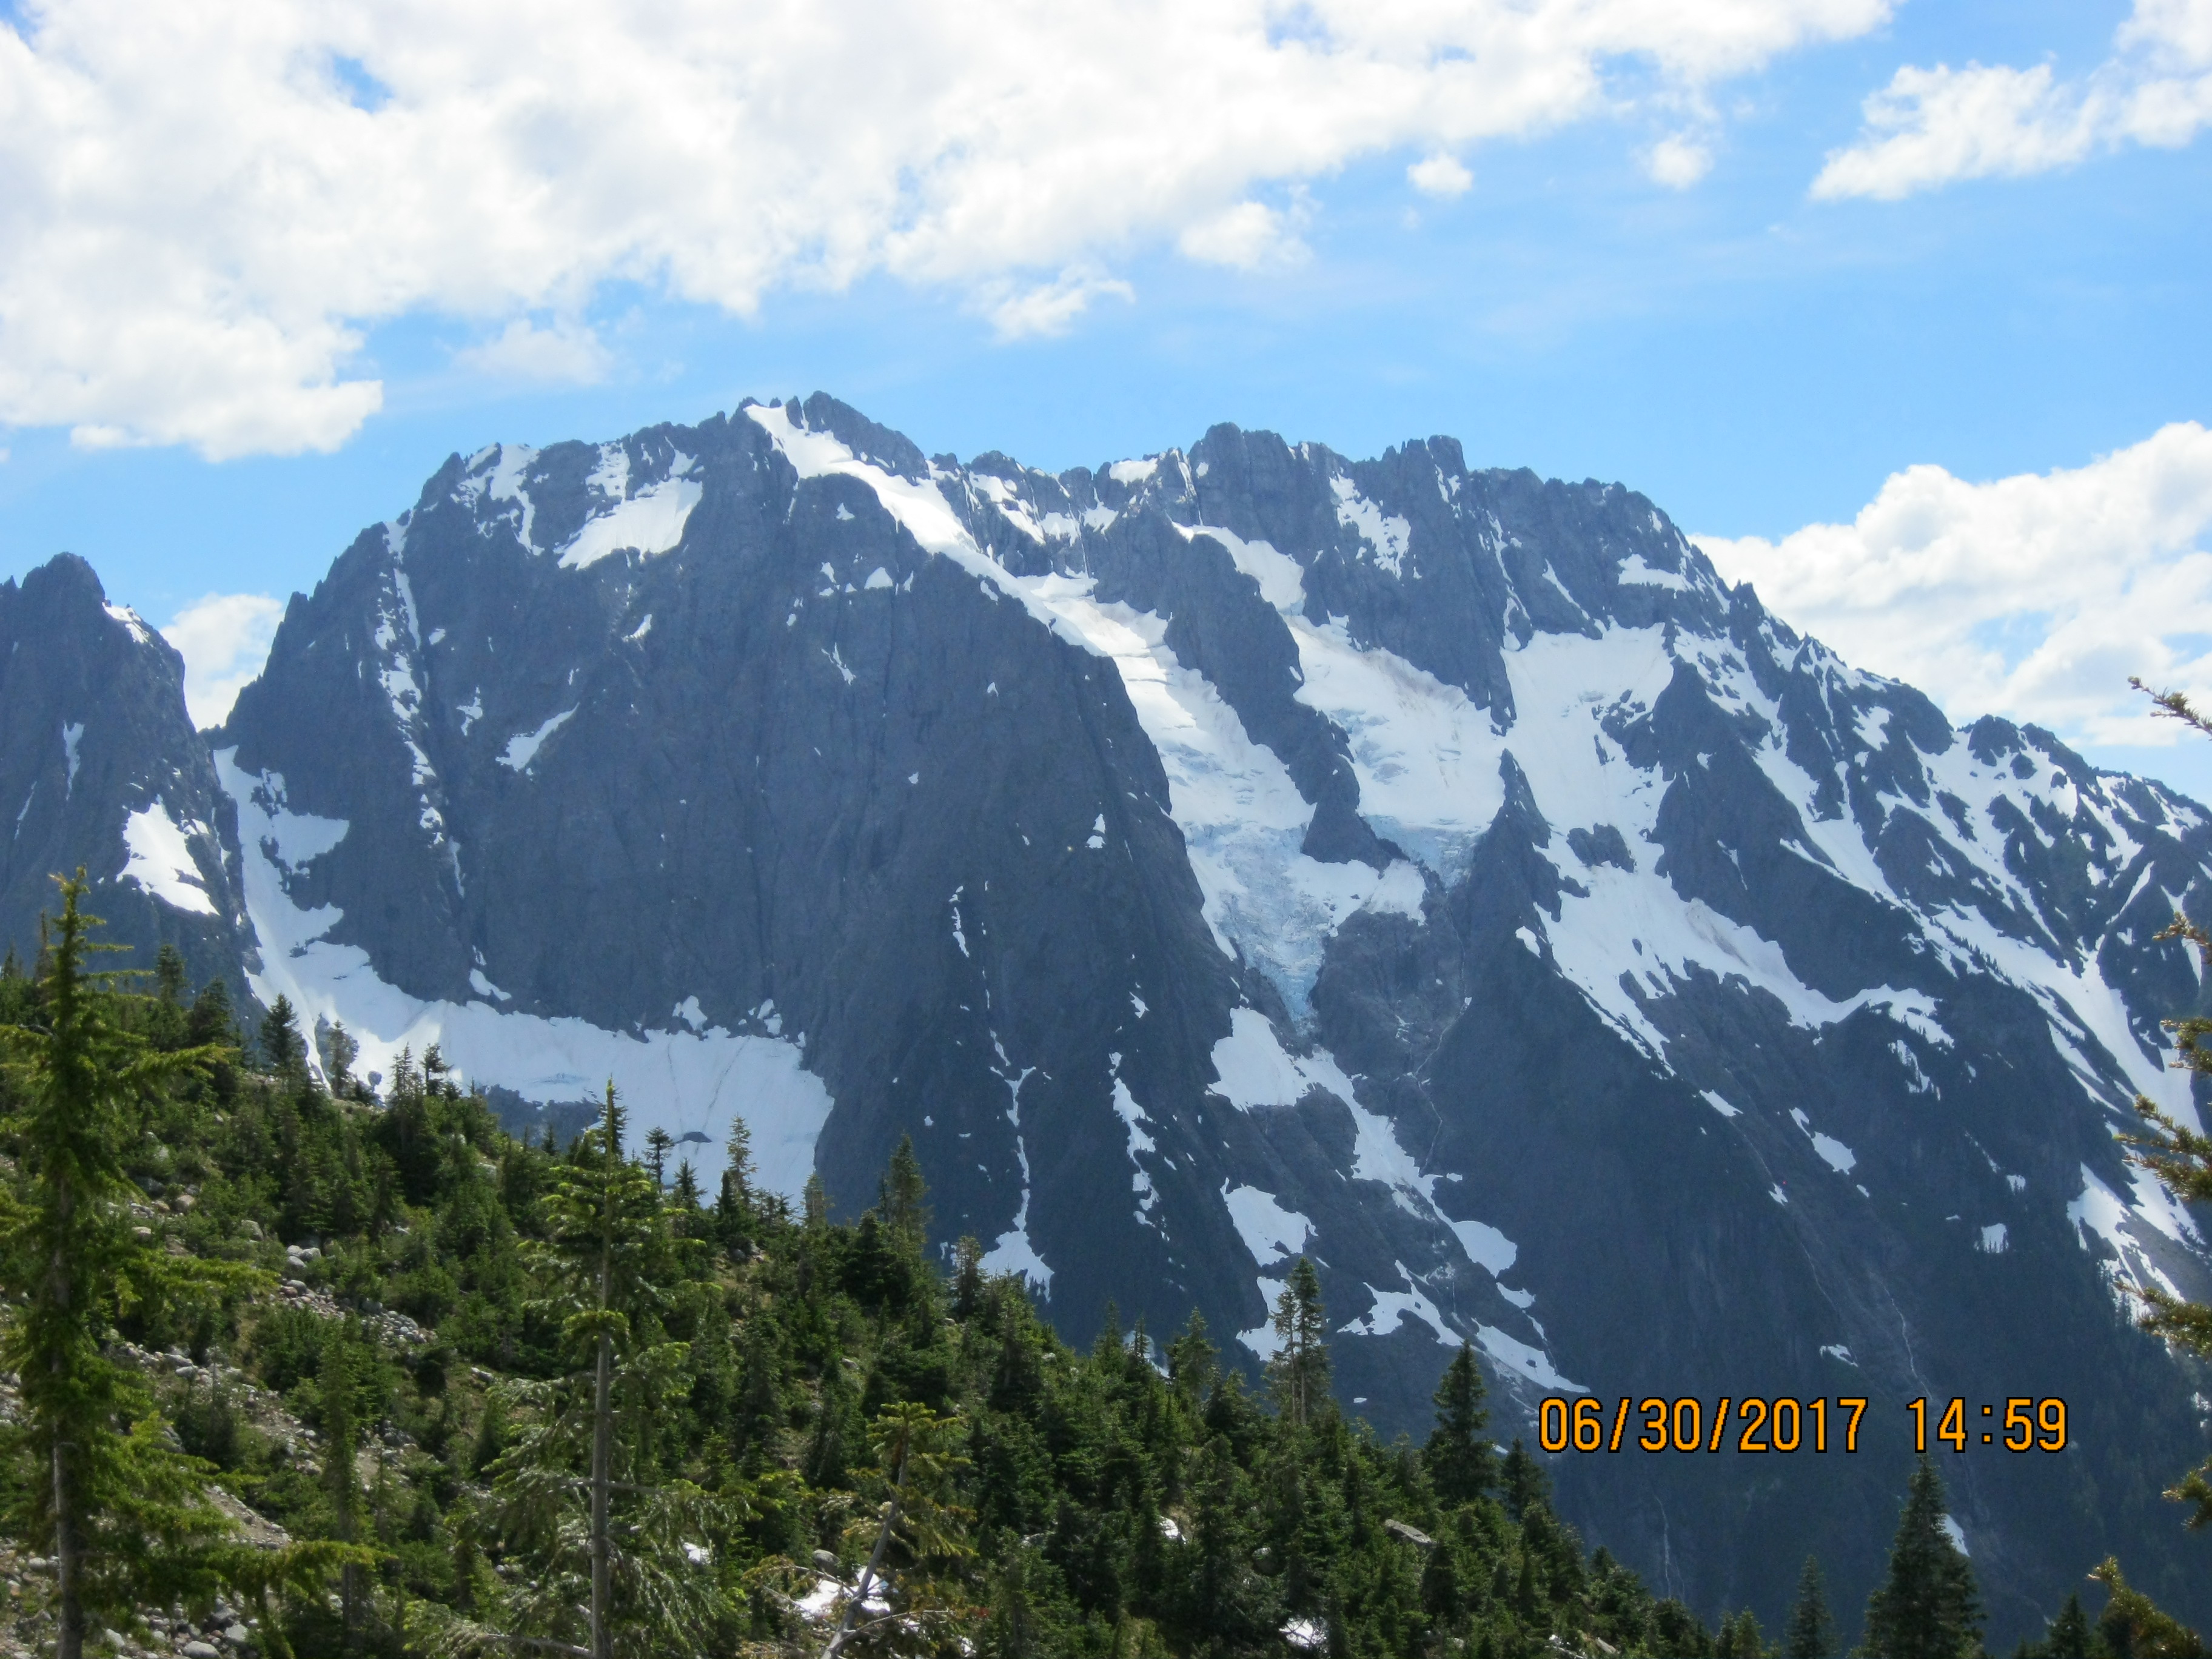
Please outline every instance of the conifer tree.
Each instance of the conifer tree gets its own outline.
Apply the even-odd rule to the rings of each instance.
[[[1784,1637],[1783,1650],[1784,1659],[1829,1659],[1836,1650],[1834,1623],[1826,1601],[1821,1572],[1816,1557],[1808,1554],[1801,1572]]]
[[[1863,1652],[1874,1659],[1963,1659],[1978,1648],[1982,1611],[1970,1564],[1953,1543],[1943,1523],[1946,1517],[1942,1486],[1931,1461],[1923,1454],[1916,1463],[1891,1553],[1886,1577],[1869,1598]]]
[[[355,1462],[359,1450],[355,1339],[349,1328],[333,1332],[325,1342],[318,1376],[325,1459],[324,1481],[331,1504],[334,1531],[339,1541],[350,1544],[359,1541],[361,1486]],[[350,1564],[341,1570],[342,1622],[349,1644],[361,1625],[361,1571]]]
[[[665,1163],[675,1145],[674,1139],[663,1127],[655,1124],[647,1133],[646,1138],[647,1156],[646,1161],[652,1176],[655,1192],[665,1192],[666,1188]]]
[[[0,1294],[11,1307],[0,1361],[20,1377],[22,1416],[5,1434],[15,1498],[6,1531],[55,1559],[58,1659],[76,1659],[97,1623],[129,1624],[141,1603],[161,1605],[261,1572],[260,1583],[325,1559],[293,1554],[253,1568],[225,1544],[229,1523],[202,1495],[206,1467],[173,1449],[144,1382],[105,1354],[124,1301],[156,1308],[178,1298],[242,1288],[262,1277],[246,1268],[170,1257],[135,1237],[121,1148],[136,1141],[138,1114],[168,1085],[216,1058],[207,1048],[154,1053],[118,1020],[112,975],[93,971],[87,958],[106,948],[88,938],[99,920],[82,913],[82,871],[59,884],[64,908],[42,956],[41,1029],[0,1028],[0,1042],[19,1068],[23,1086],[9,1124],[20,1147],[19,1176],[0,1206]]]
[[[159,948],[155,972],[158,998],[171,1007],[180,1006],[185,981],[185,968],[182,956],[173,942],[164,941]]]
[[[264,1016],[258,1029],[263,1057],[272,1072],[281,1074],[304,1065],[306,1046],[298,1027],[296,1014],[288,999],[281,994]]]
[[[1548,1475],[1517,1436],[1502,1462],[1500,1479],[1508,1512],[1517,1521],[1523,1521],[1534,1509],[1548,1507],[1551,1489]]]
[[[1276,1304],[1273,1321],[1279,1347],[1268,1367],[1268,1376],[1285,1421],[1302,1428],[1328,1399],[1329,1363],[1325,1342],[1326,1323],[1317,1275],[1310,1260],[1302,1255],[1295,1262]]]
[[[884,1224],[918,1249],[925,1243],[930,1218],[926,1200],[926,1185],[910,1135],[903,1135],[890,1162],[879,1188],[879,1208]]]
[[[1423,1449],[1422,1458],[1439,1498],[1449,1505],[1472,1502],[1495,1482],[1497,1461],[1492,1442],[1482,1431],[1488,1423],[1484,1379],[1470,1344],[1462,1343],[1434,1395],[1437,1420]]]
[[[2148,1127],[2147,1133],[2130,1138],[2131,1161],[2151,1172],[2175,1198],[2190,1206],[2212,1201],[2212,1138],[2161,1111],[2148,1097],[2138,1094],[2134,1105]],[[2154,1285],[2125,1288],[2148,1304],[2142,1327],[2205,1358],[2212,1358],[2212,1307],[2188,1301]],[[2212,1018],[2190,1017],[2161,1022],[2175,1036],[2179,1065],[2197,1077],[2212,1077]],[[2212,1459],[2182,1478],[2166,1495],[2194,1506],[2185,1524],[2194,1529],[2212,1524]],[[2212,721],[2180,692],[2154,692],[2138,678],[2130,684],[2152,698],[2159,714],[2181,721],[2204,735],[2212,736]],[[2155,938],[2179,940],[2199,955],[2199,980],[2212,965],[2212,933],[2178,911],[2172,923]]]
[[[679,1161],[676,1177],[670,1193],[670,1206],[678,1217],[688,1221],[696,1216],[700,1209],[702,1194],[696,1171],[689,1158]]]
[[[956,1476],[969,1462],[958,1449],[967,1426],[958,1416],[941,1416],[916,1401],[886,1407],[869,1429],[881,1493],[875,1519],[854,1522],[848,1536],[871,1542],[870,1553],[843,1607],[836,1632],[823,1650],[823,1659],[836,1659],[848,1644],[884,1624],[897,1624],[908,1634],[923,1631],[946,1609],[947,1598],[934,1582],[931,1569],[972,1553],[964,1536],[970,1513],[953,1500]],[[887,1610],[862,1618],[871,1603],[880,1600]]]
[[[733,1116],[726,1146],[726,1159],[714,1212],[714,1233],[724,1249],[741,1259],[749,1249],[755,1234],[756,1211],[753,1183],[756,1173],[750,1152],[750,1132],[743,1116]]]
[[[1764,1659],[1767,1650],[1763,1633],[1753,1612],[1747,1607],[1732,1620],[1724,1620],[1715,1643],[1715,1659]]]
[[[2120,1659],[2201,1659],[2206,1651],[2197,1633],[2157,1607],[2148,1595],[2127,1584],[2116,1559],[2108,1557],[2088,1577],[2106,1588],[2110,1598],[2098,1621],[2098,1633],[2106,1651]]]
[[[2071,1593],[2058,1615],[2051,1622],[2039,1651],[2046,1659],[2093,1659],[2094,1632],[2076,1593]]]
[[[461,1628],[465,1641],[492,1650],[503,1641],[593,1659],[699,1653],[713,1623],[714,1585],[688,1559],[684,1542],[723,1523],[715,1506],[698,1486],[684,1481],[651,1485],[639,1449],[649,1438],[641,1431],[623,1438],[617,1420],[618,1385],[640,1420],[661,1409],[678,1376],[685,1345],[642,1340],[663,1294],[653,1276],[671,1255],[660,1205],[646,1171],[621,1153],[626,1117],[610,1081],[599,1123],[580,1135],[571,1158],[556,1166],[543,1206],[550,1245],[537,1260],[554,1286],[563,1334],[590,1362],[564,1397],[559,1387],[518,1385],[514,1392],[540,1407],[538,1419],[518,1435],[495,1466],[496,1520],[510,1539],[540,1559],[541,1575],[512,1601],[514,1629],[503,1636],[474,1624]],[[631,1467],[617,1474],[617,1455],[627,1454]],[[619,1490],[626,1513],[614,1514]]]

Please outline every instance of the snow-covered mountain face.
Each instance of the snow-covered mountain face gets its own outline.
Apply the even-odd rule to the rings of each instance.
[[[220,975],[240,994],[244,914],[223,850],[234,843],[228,805],[185,712],[179,656],[131,610],[108,604],[94,573],[82,559],[64,554],[16,581],[0,582],[0,945],[14,945],[27,972],[37,949],[39,917],[60,905],[52,877],[83,869],[92,886],[83,908],[107,921],[101,939],[132,948],[97,965],[149,971],[162,943],[177,945],[195,984]]]
[[[1893,1523],[1913,1396],[2067,1399],[2076,1451],[1946,1458],[1954,1510],[2008,1641],[2110,1549],[2160,1594],[2191,1600],[2162,1484],[2205,1450],[2191,1379],[2123,1317],[2123,1285],[2207,1285],[2194,1224],[2124,1165],[2114,1138],[2138,1089],[2187,1114],[2157,1023],[2201,998],[2186,953],[2153,937],[2205,879],[2212,823],[2157,785],[2093,771],[2047,734],[1990,720],[1959,730],[1910,687],[1856,672],[1729,586],[1651,503],[1622,489],[1469,470],[1447,439],[1360,462],[1223,426],[1182,452],[1050,477],[994,454],[959,465],[821,397],[599,444],[453,458],[406,514],[364,533],[285,620],[267,669],[212,746],[238,823],[260,992],[352,1029],[373,1067],[433,1041],[476,1079],[559,1102],[612,1079],[711,1174],[732,1113],[746,1115],[766,1176],[789,1191],[818,1167],[841,1208],[861,1207],[899,1135],[915,1136],[945,1240],[971,1232],[1081,1335],[1111,1299],[1162,1333],[1195,1307],[1249,1358],[1269,1351],[1267,1306],[1295,1253],[1323,1263],[1341,1394],[1385,1427],[1418,1427],[1451,1346],[1477,1342],[1517,1422],[1540,1393],[1871,1399],[1857,1454],[1600,1455],[1558,1462],[1563,1498],[1595,1538],[1704,1610],[1751,1600],[1771,1619],[1810,1548],[1847,1601],[1863,1593]]]

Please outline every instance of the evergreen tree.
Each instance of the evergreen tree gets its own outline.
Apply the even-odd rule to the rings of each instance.
[[[1783,1648],[1784,1659],[1830,1659],[1837,1649],[1833,1621],[1825,1599],[1822,1575],[1816,1558],[1808,1553],[1801,1573],[1786,1629]]]
[[[646,1138],[646,1164],[652,1176],[654,1189],[658,1194],[666,1190],[665,1163],[676,1143],[664,1127],[656,1124],[647,1133]]]
[[[848,1531],[848,1539],[871,1542],[870,1553],[844,1606],[836,1632],[823,1650],[823,1659],[836,1659],[849,1643],[884,1624],[896,1625],[908,1637],[926,1632],[947,1610],[948,1599],[933,1571],[972,1553],[965,1535],[971,1512],[954,1501],[957,1474],[970,1462],[959,1449],[966,1426],[957,1416],[940,1416],[915,1401],[887,1407],[870,1427],[869,1440],[875,1454],[879,1497],[875,1521],[858,1520]],[[881,1600],[888,1610],[861,1620],[871,1601]]]
[[[1863,1652],[1875,1659],[1963,1659],[1978,1648],[1981,1618],[1979,1600],[1969,1563],[1953,1543],[1943,1523],[1946,1519],[1942,1486],[1931,1460],[1923,1455],[1915,1466],[1883,1583],[1869,1597]]]
[[[349,1330],[333,1332],[325,1341],[318,1380],[325,1460],[324,1483],[329,1498],[336,1537],[346,1544],[359,1542],[361,1485],[356,1468],[359,1443],[355,1339]],[[357,1565],[349,1565],[341,1571],[342,1621],[349,1644],[361,1626],[362,1572]]]
[[[235,1015],[227,984],[218,977],[204,985],[187,1017],[186,1042],[195,1046],[221,1045],[234,1047],[239,1039],[235,1028]]]
[[[333,1093],[346,1094],[351,1091],[355,1081],[351,1074],[351,1067],[359,1056],[359,1046],[341,1023],[333,1023],[321,1035],[320,1049],[329,1085]],[[428,1058],[426,1054],[424,1070],[428,1073]]]
[[[2057,1617],[2052,1620],[2039,1652],[2047,1659],[2094,1659],[2095,1635],[2076,1593],[2071,1593]]]
[[[93,971],[87,958],[105,949],[88,937],[99,920],[82,913],[82,872],[59,884],[64,909],[42,957],[41,1029],[0,1028],[0,1042],[20,1066],[22,1085],[7,1125],[20,1147],[17,1177],[0,1207],[0,1293],[15,1311],[0,1342],[0,1362],[20,1378],[21,1415],[5,1435],[14,1499],[7,1532],[54,1559],[58,1659],[79,1659],[87,1635],[100,1623],[130,1624],[138,1606],[210,1594],[218,1582],[242,1583],[246,1564],[225,1546],[229,1523],[201,1495],[206,1467],[170,1449],[161,1419],[140,1376],[106,1357],[122,1304],[156,1310],[185,1297],[243,1287],[257,1277],[246,1269],[169,1257],[135,1237],[122,1149],[138,1142],[140,1115],[169,1084],[205,1066],[215,1056],[205,1048],[155,1054],[123,1026],[111,975]],[[276,1573],[302,1559],[266,1564]]]
[[[183,957],[173,943],[164,941],[159,948],[155,972],[158,998],[171,1007],[180,1006],[185,982],[185,969]]]
[[[884,1224],[919,1249],[925,1243],[931,1217],[926,1202],[926,1188],[919,1160],[915,1152],[910,1135],[903,1135],[893,1154],[879,1187],[879,1210]]]
[[[702,1194],[696,1171],[690,1159],[679,1160],[677,1175],[670,1194],[669,1206],[679,1218],[688,1220],[696,1216],[700,1209]]]
[[[1732,1620],[1724,1620],[1715,1642],[1715,1659],[1764,1659],[1767,1650],[1763,1634],[1754,1613],[1747,1607]]]
[[[563,1337],[590,1361],[568,1393],[543,1385],[525,1391],[542,1413],[500,1459],[494,1490],[506,1535],[543,1563],[539,1576],[510,1600],[511,1631],[503,1638],[471,1627],[480,1639],[567,1649],[592,1659],[700,1653],[712,1626],[713,1584],[696,1572],[682,1544],[718,1524],[716,1506],[691,1482],[648,1483],[651,1419],[665,1404],[684,1353],[684,1344],[643,1340],[665,1295],[655,1273],[672,1265],[660,1205],[646,1171],[621,1153],[626,1117],[610,1080],[599,1122],[580,1136],[572,1158],[556,1167],[543,1206],[549,1241],[538,1262],[555,1288]],[[617,1384],[629,1398],[635,1431],[624,1436],[617,1422]],[[614,1514],[619,1489],[625,1514]]]
[[[2116,1659],[2203,1659],[2205,1650],[2197,1633],[2157,1607],[2147,1595],[2126,1583],[2116,1559],[2107,1558],[2088,1576],[2106,1589],[2110,1598],[2099,1620],[2098,1633],[2104,1649]]]
[[[1310,1260],[1302,1255],[1294,1264],[1276,1305],[1272,1320],[1279,1346],[1267,1368],[1272,1389],[1284,1419],[1294,1426],[1304,1426],[1328,1401],[1329,1363],[1325,1342],[1326,1324],[1317,1275]]]
[[[304,1066],[306,1049],[297,1023],[296,1015],[288,998],[280,994],[261,1021],[259,1034],[263,1058],[272,1072],[281,1074]]]
[[[1462,1343],[1436,1393],[1437,1422],[1422,1451],[1423,1461],[1439,1498],[1449,1505],[1473,1501],[1495,1482],[1497,1461],[1492,1442],[1482,1432],[1488,1422],[1484,1378],[1470,1345]]]
[[[1500,1475],[1507,1510],[1517,1521],[1524,1521],[1535,1510],[1548,1508],[1551,1490],[1548,1475],[1517,1436],[1502,1462]]]
[[[724,1249],[741,1260],[750,1250],[756,1231],[757,1213],[753,1185],[756,1173],[750,1154],[750,1133],[743,1116],[733,1116],[726,1147],[726,1158],[714,1212],[714,1235]]]

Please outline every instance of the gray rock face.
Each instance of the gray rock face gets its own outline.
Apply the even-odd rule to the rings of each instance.
[[[1620,1398],[1741,1398],[1869,1399],[1857,1452],[1601,1454],[1554,1462],[1563,1502],[1589,1535],[1707,1613],[1750,1601],[1772,1626],[1806,1551],[1820,1553],[1840,1607],[1863,1597],[1895,1522],[1914,1399],[2066,1398],[2075,1450],[1944,1455],[1954,1508],[2008,1644],[2112,1550],[2154,1594],[2207,1617],[2160,1486],[2207,1450],[2191,1375],[2126,1323],[2124,1285],[2212,1290],[2195,1225],[2127,1170],[2114,1138],[2138,1089],[2189,1110],[2157,1022],[2201,1001],[2186,956],[2153,937],[2179,904],[2203,903],[2212,819],[2159,786],[2090,769],[2048,733],[1992,720],[1957,730],[1911,687],[1856,672],[1729,586],[1647,500],[1620,488],[1471,470],[1443,438],[1361,462],[1219,426],[1188,451],[1050,477],[998,455],[938,459],[821,395],[598,444],[453,457],[400,519],[366,532],[286,617],[266,671],[210,744],[236,823],[257,990],[352,1028],[371,1067],[433,1040],[479,1081],[556,1104],[612,1078],[710,1172],[733,1111],[787,1189],[818,1166],[840,1209],[861,1208],[899,1135],[915,1136],[944,1240],[972,1232],[1079,1339],[1110,1298],[1162,1334],[1193,1308],[1248,1362],[1268,1352],[1267,1306],[1297,1252],[1322,1265],[1340,1393],[1386,1429],[1424,1431],[1438,1373],[1462,1339],[1483,1352],[1509,1433],[1559,1389]]]
[[[129,610],[110,605],[89,565],[63,554],[16,582],[0,583],[0,942],[15,950],[27,970],[38,945],[38,917],[59,907],[52,877],[84,869],[94,888],[85,907],[107,921],[104,939],[132,947],[105,965],[149,970],[161,943],[177,945],[195,984],[220,975],[243,994],[244,909],[223,848],[237,844],[230,806],[185,709],[181,659]]]

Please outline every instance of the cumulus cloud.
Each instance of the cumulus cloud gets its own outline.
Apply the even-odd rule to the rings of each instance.
[[[285,607],[267,594],[210,594],[181,610],[161,631],[185,661],[185,692],[189,712],[196,726],[205,730],[226,719],[239,693],[258,675],[264,665]]]
[[[1781,539],[1696,538],[1730,580],[1751,580],[1776,613],[1832,645],[1856,665],[1918,684],[1960,720],[1993,711],[2040,723],[2087,744],[2169,744],[2179,728],[2152,718],[2126,685],[2130,676],[2212,698],[2212,431],[2185,422],[2081,468],[1972,483],[1932,465],[1895,473],[1850,525],[1813,524]]]
[[[1473,185],[1473,174],[1455,155],[1438,152],[1407,167],[1408,181],[1423,194],[1446,199],[1463,194]]]
[[[1652,146],[1644,157],[1646,171],[1656,182],[1679,190],[1692,187],[1706,175],[1713,163],[1710,145],[1689,136],[1675,135],[1662,139]]]
[[[1000,279],[983,283],[977,297],[1000,340],[1063,335],[1093,301],[1105,296],[1133,301],[1135,292],[1128,283],[1110,277],[1095,267],[1087,264],[1070,267],[1049,282],[1030,284]]]
[[[2039,174],[2132,143],[2172,148],[2185,144],[2212,119],[2212,0],[2140,0],[2117,34],[2112,58],[2079,81],[2061,81],[2048,64],[2024,69],[1970,63],[1964,69],[1904,67],[1863,105],[1864,127],[1856,143],[1830,154],[1811,189],[1815,198],[1869,198],[1891,200],[1966,179]]]
[[[44,0],[0,27],[0,422],[70,426],[83,442],[189,443],[210,456],[334,447],[381,404],[382,386],[356,367],[368,329],[421,312],[471,320],[486,368],[593,370],[586,340],[526,319],[585,316],[603,285],[618,281],[747,315],[779,286],[842,287],[870,273],[1014,303],[1001,331],[1033,332],[1108,289],[1056,276],[1159,246],[1237,265],[1296,257],[1295,191],[1364,156],[1449,153],[1626,110],[1642,97],[1676,108],[1785,52],[1878,27],[1894,0],[1298,0],[1291,28],[1284,0],[674,0],[645,8],[587,0],[226,1]]]
[[[458,364],[496,380],[550,384],[595,385],[605,380],[612,366],[612,356],[589,326],[572,321],[558,321],[542,329],[526,317],[512,319],[496,337],[455,354]]]

